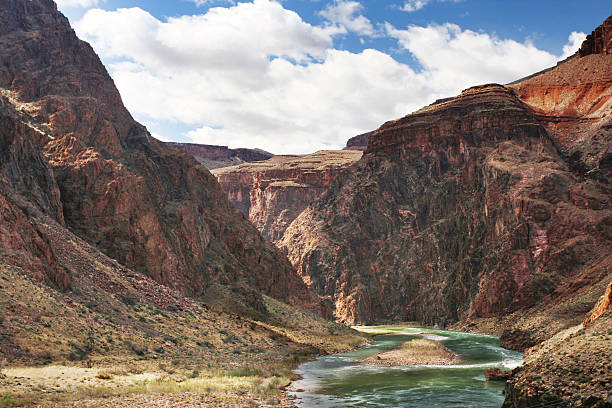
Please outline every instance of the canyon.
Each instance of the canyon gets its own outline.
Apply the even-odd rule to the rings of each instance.
[[[14,365],[61,364],[102,365],[127,364],[137,359],[151,370],[160,371],[163,363],[187,358],[189,363],[177,372],[198,368],[214,357],[220,370],[255,364],[268,367],[271,376],[281,376],[285,359],[351,347],[364,340],[357,332],[320,317],[329,313],[327,307],[302,281],[284,254],[261,236],[255,227],[228,201],[213,175],[189,154],[154,139],[127,111],[113,82],[91,46],[79,39],[52,0],[7,0],[0,9],[0,364]],[[46,395],[35,383],[28,389],[21,380],[0,375],[0,393],[8,390]],[[266,363],[257,363],[266,349]]]
[[[213,173],[230,200],[258,229],[266,238],[272,241],[279,240],[293,220],[312,202],[324,193],[336,177],[346,171],[350,171],[351,166],[362,157],[362,151],[345,150],[347,151],[320,151],[306,156],[277,156],[265,161],[241,164],[237,166],[215,169]]]
[[[581,406],[609,406],[612,273],[612,16],[592,33],[577,53],[556,66],[507,85],[480,84],[349,140],[343,151],[320,151],[307,155],[273,155],[262,150],[158,141],[128,113],[111,77],[90,45],[80,40],[52,0],[5,0],[0,8],[0,300],[0,363],[14,365],[72,364],[87,367],[137,362],[176,384],[195,377],[249,377],[251,382],[231,392],[242,404],[268,404],[250,392],[289,378],[296,363],[317,354],[345,351],[366,341],[348,325],[407,321],[499,335],[503,346],[525,352],[525,364],[513,370],[506,385],[506,407],[580,401]],[[0,373],[0,392],[51,394],[51,390]],[[265,387],[280,393],[278,384]]]

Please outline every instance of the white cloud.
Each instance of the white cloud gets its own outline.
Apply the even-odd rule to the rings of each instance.
[[[586,38],[587,34],[582,32],[575,32],[575,31],[570,34],[568,38],[568,42],[563,48],[563,53],[560,59],[564,59],[572,55],[579,49],[583,42]]]
[[[414,12],[420,10],[432,2],[432,0],[405,0],[403,5],[399,7],[400,10],[408,12]],[[459,3],[465,0],[435,0],[438,2],[446,2]]]
[[[190,0],[193,2],[199,7],[205,5],[216,3],[221,3],[236,4],[236,1],[234,0]]]
[[[522,43],[508,39],[501,39],[485,33],[479,33],[469,30],[462,30],[458,25],[447,23],[442,25],[412,26],[400,31],[387,23],[387,34],[397,39],[401,46],[412,53],[423,68],[423,72],[430,78],[435,87],[442,89],[457,89],[457,86],[466,86],[491,82],[506,83],[555,64],[558,59],[555,55],[539,49],[529,42]]]
[[[402,11],[411,12],[419,10],[426,6],[429,2],[431,0],[407,0],[401,8]]]
[[[334,36],[347,32],[340,25],[314,26],[303,21],[299,15],[270,0],[256,0],[231,6],[212,8],[204,14],[159,20],[140,8],[111,11],[91,10],[74,26],[78,35],[91,43],[106,64],[129,110],[152,128],[157,138],[177,140],[181,135],[164,134],[160,123],[170,122],[193,128],[186,136],[199,143],[228,145],[232,147],[256,147],[277,153],[307,153],[323,148],[340,148],[353,135],[377,128],[385,121],[402,116],[442,97],[453,96],[466,87],[487,82],[508,82],[552,65],[559,57],[537,49],[533,44],[500,39],[487,34],[469,31],[452,24],[409,27],[402,31],[388,24],[381,33],[396,39],[423,68],[418,72],[381,51],[370,49],[357,53],[333,49]],[[349,7],[347,15],[355,17],[360,9]]]
[[[333,23],[339,24],[343,26],[348,30],[364,36],[372,36],[376,35],[376,31],[370,20],[361,14],[364,8],[358,1],[337,1],[334,3],[330,3],[326,9],[322,10],[319,14],[326,19]]]
[[[59,8],[74,8],[78,7],[85,8],[96,6],[102,1],[103,2],[107,0],[55,0],[55,1]]]

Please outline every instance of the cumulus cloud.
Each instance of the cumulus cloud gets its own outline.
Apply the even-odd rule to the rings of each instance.
[[[426,6],[429,2],[431,0],[406,0],[401,8],[402,11],[411,12],[419,10]]]
[[[575,31],[570,34],[568,38],[568,42],[563,48],[563,53],[560,59],[564,59],[572,55],[579,49],[583,42],[586,38],[587,34],[582,32],[575,32]]]
[[[260,148],[277,153],[307,153],[323,148],[341,148],[349,137],[374,129],[384,122],[407,114],[439,98],[455,95],[464,88],[486,82],[507,82],[555,64],[558,57],[528,44],[462,29],[454,24],[415,26],[400,30],[388,24],[380,32],[392,38],[418,62],[420,69],[414,69],[379,50],[366,49],[358,53],[334,49],[334,37],[352,28],[341,24],[314,26],[306,22],[296,13],[271,0],[256,0],[248,3],[240,2],[233,6],[212,8],[204,14],[159,20],[140,8],[120,9],[115,11],[91,10],[75,25],[78,35],[92,44],[107,66],[129,110],[153,130],[159,138],[177,140],[181,135],[164,134],[158,123],[167,122],[194,129],[182,135],[198,143]],[[356,17],[361,9],[350,6],[346,15]]]
[[[96,6],[102,1],[103,2],[107,0],[55,0],[56,4],[61,8],[74,8],[78,7],[85,8]]]
[[[548,52],[540,50],[528,41],[523,43],[508,39],[500,39],[490,34],[461,29],[458,25],[448,23],[441,25],[411,26],[404,30],[397,29],[387,23],[388,35],[395,38],[401,46],[413,54],[432,81],[440,88],[452,89],[454,84],[466,85],[493,82],[505,83],[555,64],[559,57]]]
[[[361,14],[364,8],[362,4],[357,1],[337,1],[334,3],[329,4],[327,8],[321,11],[319,14],[330,22],[342,25],[348,30],[364,36],[372,36],[376,35],[376,31],[370,20]]]

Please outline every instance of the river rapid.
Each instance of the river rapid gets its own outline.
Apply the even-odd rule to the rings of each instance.
[[[392,333],[375,336],[370,344],[348,353],[323,356],[300,365],[296,371],[303,379],[294,382],[290,393],[295,396],[297,405],[304,408],[360,407],[501,407],[503,400],[503,383],[486,381],[482,372],[489,367],[509,370],[522,364],[522,353],[505,349],[499,346],[498,337],[444,330],[391,326],[363,327],[366,330],[387,330]],[[400,366],[388,367],[360,364],[359,360],[393,348],[404,342],[419,337],[441,341],[445,346],[461,355],[462,361],[460,365],[441,366]]]

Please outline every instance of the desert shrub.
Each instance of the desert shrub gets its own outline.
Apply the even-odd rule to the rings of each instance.
[[[262,376],[262,374],[261,370],[255,368],[249,367],[239,367],[237,368],[231,369],[228,374],[229,376],[236,377]]]
[[[139,356],[143,356],[147,353],[147,349],[146,346],[140,345],[127,341],[126,344],[129,349],[135,354]]]
[[[96,378],[104,380],[109,380],[113,378],[113,375],[108,371],[100,371],[96,376]]]

